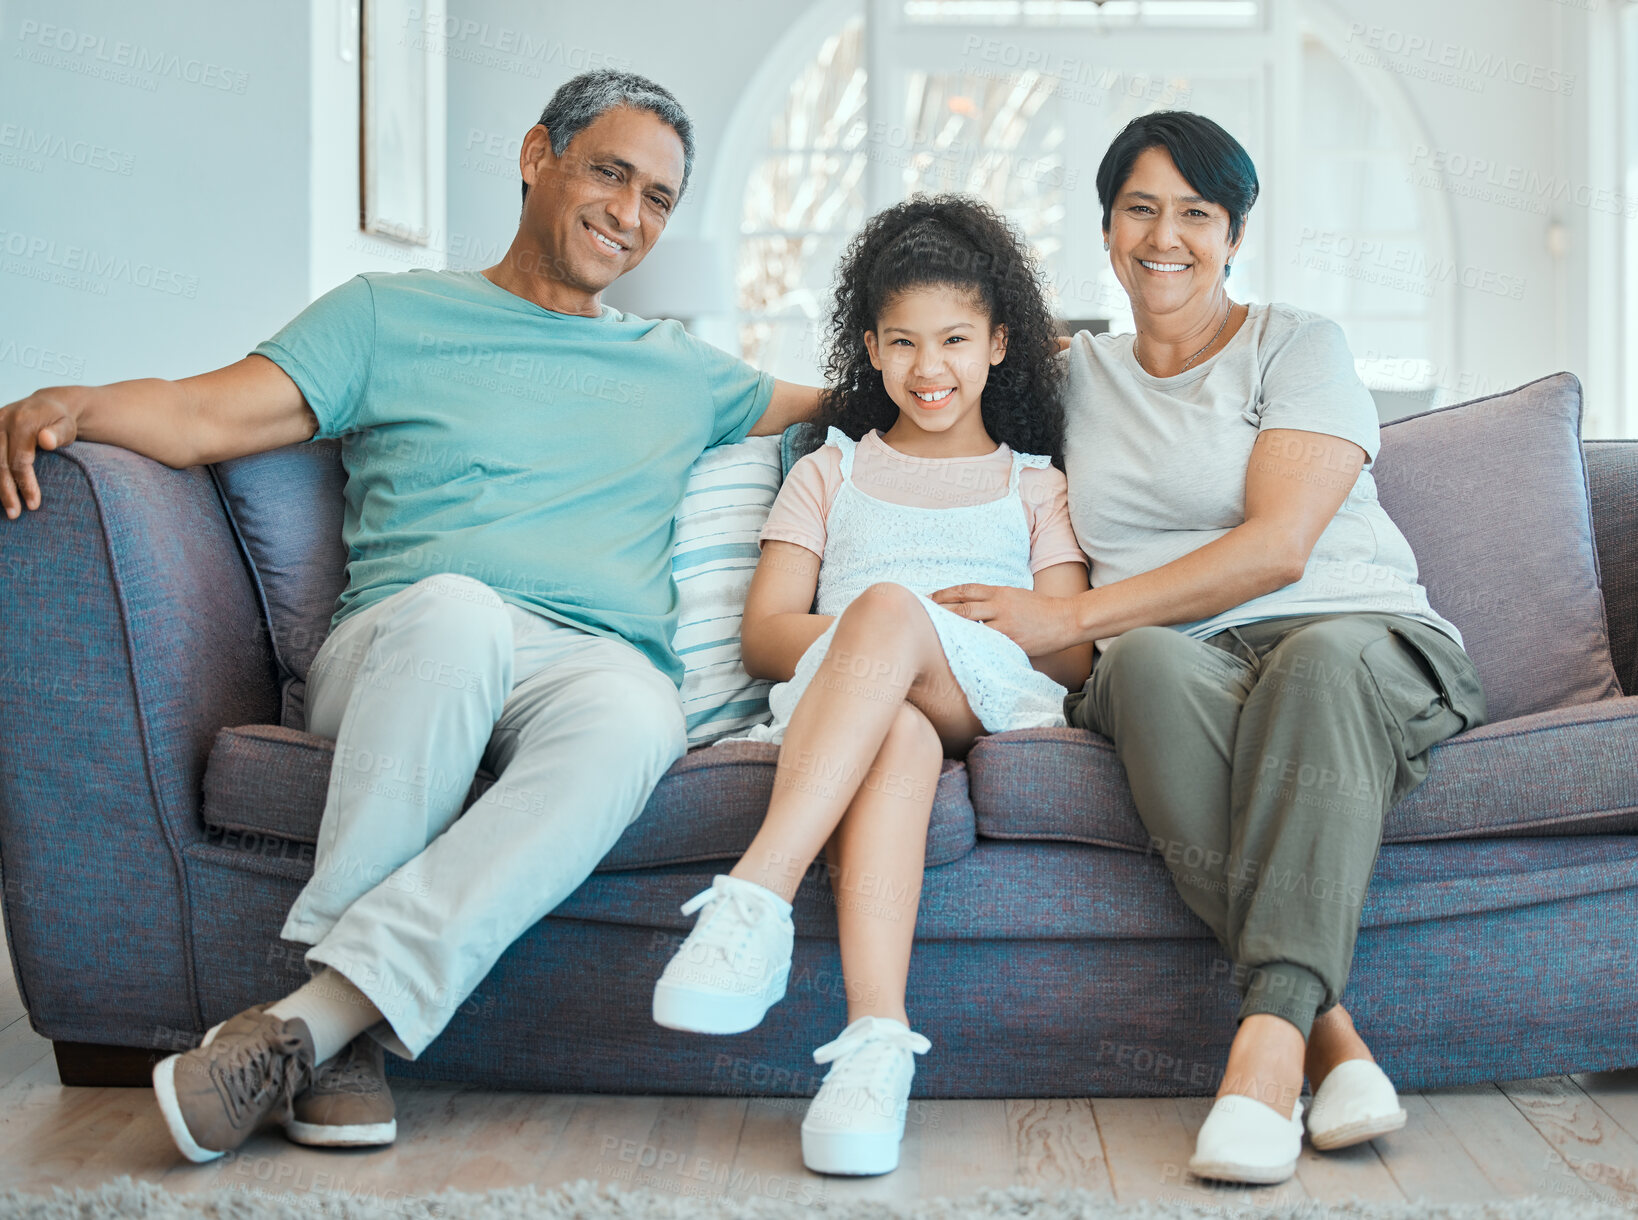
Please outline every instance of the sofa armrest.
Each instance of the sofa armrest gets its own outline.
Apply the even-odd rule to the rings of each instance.
[[[4,910],[17,979],[34,1028],[54,1040],[96,1042],[113,1012],[125,1029],[138,1022],[156,1029],[200,1029],[184,849],[204,836],[200,812],[203,769],[219,728],[276,719],[276,682],[264,620],[216,488],[204,467],[178,471],[117,447],[80,442],[36,460],[43,507],[0,525],[0,857],[4,870]]]
[[[1584,442],[1596,545],[1612,658],[1622,689],[1626,695],[1638,694],[1638,440],[1596,440]]]

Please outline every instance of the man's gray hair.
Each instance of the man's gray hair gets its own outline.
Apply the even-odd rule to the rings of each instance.
[[[651,80],[638,74],[610,69],[597,69],[577,75],[559,87],[542,112],[538,123],[547,128],[554,156],[561,157],[571,140],[582,130],[611,109],[622,105],[648,111],[670,126],[682,141],[684,152],[684,171],[678,199],[686,190],[693,163],[695,149],[692,124],[682,106],[670,92]],[[527,197],[528,185],[523,184],[523,198]]]

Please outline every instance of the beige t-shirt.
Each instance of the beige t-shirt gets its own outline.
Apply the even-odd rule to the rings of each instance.
[[[1069,476],[1069,510],[1077,538],[1091,560],[1091,584],[1098,588],[1160,567],[1215,540],[1244,522],[1246,473],[1253,444],[1262,428],[1291,429],[1340,437],[1361,446],[1368,460],[1340,509],[1317,541],[1301,580],[1208,618],[1176,627],[1201,640],[1232,626],[1285,616],[1359,612],[1398,614],[1430,624],[1461,644],[1459,631],[1430,607],[1410,545],[1379,503],[1371,469],[1380,441],[1375,403],[1359,379],[1340,326],[1317,314],[1276,303],[1252,305],[1240,329],[1219,353],[1176,376],[1158,379],[1141,368],[1132,353],[1133,335],[1076,334],[1067,353],[1065,465]]]
[[[991,453],[975,457],[921,458],[899,452],[872,430],[857,443],[853,471],[854,486],[861,492],[887,502],[916,507],[958,507],[998,500],[1006,494],[1012,466],[1012,451],[1004,443]],[[758,541],[789,541],[824,556],[829,510],[842,481],[840,449],[826,444],[797,462],[786,477]],[[1029,569],[1033,573],[1062,562],[1086,563],[1069,520],[1065,475],[1054,467],[1027,468],[1020,472],[1019,494],[1029,526],[1031,546]]]

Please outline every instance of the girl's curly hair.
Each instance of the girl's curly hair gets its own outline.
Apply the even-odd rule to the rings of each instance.
[[[876,329],[882,310],[907,291],[932,285],[970,291],[988,313],[991,324],[1007,327],[1006,357],[990,370],[981,402],[981,417],[989,436],[1019,452],[1049,455],[1060,468],[1063,436],[1062,368],[1057,356],[1056,330],[1041,287],[1036,262],[1020,237],[1000,214],[976,198],[951,194],[913,198],[873,216],[849,245],[839,265],[826,341],[826,381],[817,423],[836,427],[857,440],[874,427],[885,433],[898,421],[899,409],[886,392],[881,375],[870,362],[863,334]]]

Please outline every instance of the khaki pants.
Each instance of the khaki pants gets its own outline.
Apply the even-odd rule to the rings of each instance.
[[[633,646],[506,605],[490,588],[468,577],[450,574],[429,577],[344,619],[321,647],[307,680],[308,731],[337,740],[312,877],[290,910],[282,937],[311,945],[306,963],[338,969],[380,1009],[389,1027],[371,1031],[387,1048],[417,1058],[514,940],[577,889],[644,807],[656,782],[687,747],[677,687]],[[499,778],[462,816],[461,807],[480,762]]]
[[[1315,1014],[1337,1004],[1346,982],[1386,811],[1426,777],[1431,746],[1484,721],[1484,700],[1472,663],[1454,640],[1432,627],[1395,614],[1351,613],[1272,619],[1226,630],[1202,642],[1165,627],[1142,627],[1121,635],[1099,656],[1086,688],[1065,699],[1069,721],[1113,739],[1154,851],[1163,857],[1184,900],[1208,925],[1231,957],[1244,998],[1239,1018],[1262,1012],[1286,1018],[1307,1037]]]

